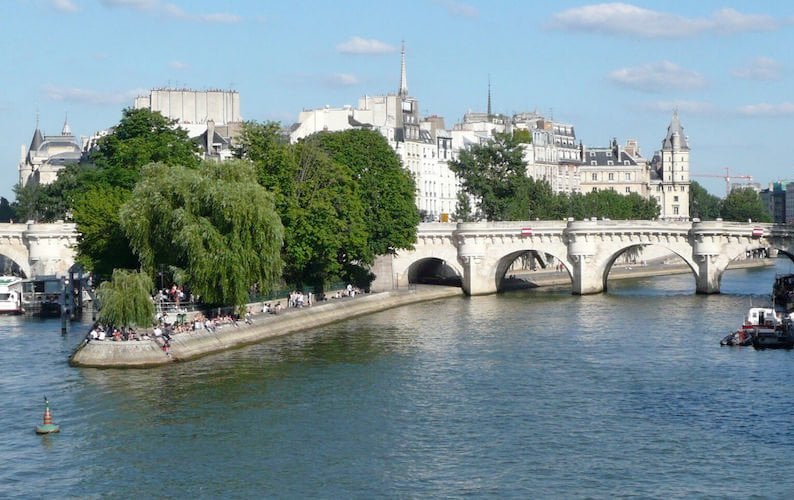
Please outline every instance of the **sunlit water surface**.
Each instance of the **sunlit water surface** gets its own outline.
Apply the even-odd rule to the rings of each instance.
[[[719,347],[719,339],[739,324],[748,306],[766,302],[775,272],[788,271],[789,265],[780,261],[778,268],[727,271],[720,296],[696,296],[692,275],[610,282],[608,294],[580,297],[540,290],[483,297],[449,299],[400,308],[186,363],[148,370],[71,369],[65,360],[85,332],[85,325],[73,325],[70,334],[62,337],[58,320],[0,317],[0,497],[302,497],[306,498],[455,497],[783,497],[794,491],[791,463],[794,458],[794,352]],[[32,431],[41,422],[44,394],[48,396],[60,434],[40,437]]]

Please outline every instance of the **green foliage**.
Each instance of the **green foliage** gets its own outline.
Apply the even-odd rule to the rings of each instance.
[[[373,258],[368,242],[368,235],[363,207],[356,191],[357,187],[347,168],[334,162],[321,150],[310,144],[298,144],[293,147],[296,160],[288,196],[284,196],[282,219],[287,228],[285,242],[286,280],[297,285],[308,284],[321,291],[327,282],[338,276],[350,277],[362,263],[371,262]]]
[[[90,153],[90,161],[102,170],[104,178],[112,185],[132,189],[135,183],[140,177],[140,169],[145,165],[157,162],[172,166],[177,165],[189,167],[195,167],[199,162],[197,145],[189,138],[186,131],[176,126],[176,122],[148,109],[137,109],[125,108],[120,122],[111,133],[97,141],[97,147]]]
[[[15,218],[15,213],[8,200],[4,197],[0,197],[0,222],[9,222]]]
[[[699,218],[702,220],[714,220],[720,217],[720,206],[721,202],[720,198],[711,194],[698,183],[695,181],[691,181],[689,195],[690,211],[693,218]]]
[[[154,319],[155,309],[151,296],[153,285],[150,276],[144,273],[123,269],[116,269],[112,275],[112,280],[101,283],[97,291],[99,303],[101,307],[99,311],[99,321],[122,328],[126,328],[133,325],[141,327],[147,327],[152,325]]]
[[[759,194],[753,188],[737,188],[732,190],[722,202],[720,209],[720,214],[724,220],[744,222],[750,220],[761,222],[771,222],[771,217],[764,206]]]
[[[469,196],[466,192],[460,191],[457,196],[457,201],[455,211],[450,220],[462,222],[474,222],[478,217],[473,211]]]
[[[513,138],[517,143],[524,144],[532,144],[532,135],[530,131],[526,129],[518,129],[513,131]]]
[[[420,220],[419,213],[415,205],[415,183],[413,178],[403,167],[399,158],[381,134],[372,130],[348,130],[334,133],[322,132],[309,137],[304,142],[315,145],[327,153],[333,161],[347,168],[357,185],[356,196],[363,207],[369,248],[369,256],[392,254],[399,249],[412,249],[416,239],[416,229]],[[362,264],[371,262],[368,257]]]
[[[242,139],[236,154],[255,163],[258,182],[275,194],[276,206],[285,228],[283,255],[285,263],[284,279],[298,288],[308,285],[319,291],[330,281],[342,279],[351,282],[353,275],[361,275],[359,268],[373,259],[372,250],[368,244],[369,232],[357,180],[350,168],[332,160],[315,142],[307,141],[294,145],[288,144],[280,134],[280,127],[274,123],[259,124],[250,122],[243,125]]]
[[[182,270],[193,291],[207,303],[242,305],[246,303],[250,287],[257,283],[261,292],[266,292],[279,280],[282,267],[280,252],[283,240],[283,228],[274,207],[273,196],[257,183],[253,165],[243,161],[203,162],[196,168],[152,164],[144,167],[141,181],[137,184],[129,201],[120,210],[121,226],[139,257],[144,271],[152,275],[160,265],[175,266]]]
[[[494,140],[480,145],[475,145],[460,152],[458,159],[450,162],[450,169],[461,178],[463,189],[479,201],[479,211],[489,220],[507,220],[516,214],[516,198],[521,196],[520,190],[528,190],[522,179],[526,179],[526,165],[523,159],[523,148],[513,135],[505,134],[495,134]]]
[[[131,196],[131,192],[123,188],[97,184],[78,194],[74,202],[73,217],[80,235],[76,261],[93,273],[98,281],[109,278],[115,268],[137,268],[138,260],[131,250],[129,240],[120,228],[119,209]]]

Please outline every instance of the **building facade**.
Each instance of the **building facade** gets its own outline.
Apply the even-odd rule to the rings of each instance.
[[[66,119],[59,135],[44,135],[39,128],[38,121],[29,147],[21,146],[20,161],[18,167],[19,185],[24,187],[30,184],[38,184],[45,185],[54,182],[59,172],[66,165],[80,162],[82,149],[76,140]]]
[[[235,141],[241,131],[243,120],[240,113],[240,97],[238,92],[233,90],[211,90],[203,91],[188,89],[178,89],[162,88],[150,90],[149,94],[136,97],[133,104],[133,109],[147,109],[158,112],[168,119],[175,120],[180,127],[187,131],[188,135],[198,145],[204,159],[222,161],[232,158]]]
[[[445,128],[443,118],[435,116],[422,119],[419,112],[419,100],[408,93],[404,46],[401,55],[400,82],[397,93],[377,96],[365,96],[360,98],[356,107],[346,106],[339,108],[323,108],[303,111],[299,114],[298,122],[290,128],[290,141],[295,142],[312,134],[323,131],[337,132],[352,129],[373,129],[381,133],[400,158],[405,169],[411,173],[416,183],[415,202],[425,221],[442,220],[455,211],[460,184],[457,178],[449,168],[448,162],[453,159],[453,136]]]

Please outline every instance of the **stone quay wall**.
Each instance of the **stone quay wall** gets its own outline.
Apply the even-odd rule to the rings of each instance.
[[[267,339],[413,303],[464,295],[460,288],[450,287],[417,286],[409,289],[361,295],[351,298],[334,299],[299,309],[288,309],[278,314],[256,314],[251,326],[240,320],[238,326],[226,325],[211,332],[204,329],[172,335],[170,343],[170,356],[164,352],[160,344],[154,340],[127,341],[95,340],[81,344],[69,359],[71,366],[103,368],[143,368],[165,365],[175,361],[185,361],[218,352],[260,342]]]

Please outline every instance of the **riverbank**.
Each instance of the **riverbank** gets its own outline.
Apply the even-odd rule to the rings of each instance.
[[[124,341],[90,341],[79,346],[69,359],[71,366],[103,368],[144,368],[165,365],[173,362],[186,361],[222,351],[256,343],[272,338],[409,304],[464,295],[459,287],[420,285],[408,289],[358,295],[354,298],[333,299],[308,307],[297,309],[287,309],[277,315],[261,313],[254,315],[253,324],[248,325],[240,321],[237,326],[227,325],[212,332],[203,329],[173,335],[170,342],[170,349],[167,354],[156,340]],[[504,290],[542,287],[557,288],[570,287],[570,278],[566,272],[540,270],[518,273],[503,286]],[[658,263],[645,266],[617,267],[610,272],[610,279],[624,279],[687,273],[692,272],[687,265]],[[774,266],[774,259],[749,259],[733,263],[729,269]]]
[[[267,339],[405,305],[463,295],[461,288],[428,286],[416,286],[409,289],[358,295],[353,298],[332,299],[309,307],[285,310],[279,314],[255,314],[251,326],[240,321],[237,326],[227,325],[212,332],[206,330],[192,331],[173,335],[170,342],[170,349],[167,354],[156,340],[125,341],[90,341],[79,346],[69,359],[71,366],[103,368],[144,368],[164,365],[177,361],[185,361],[222,351],[260,342]]]

